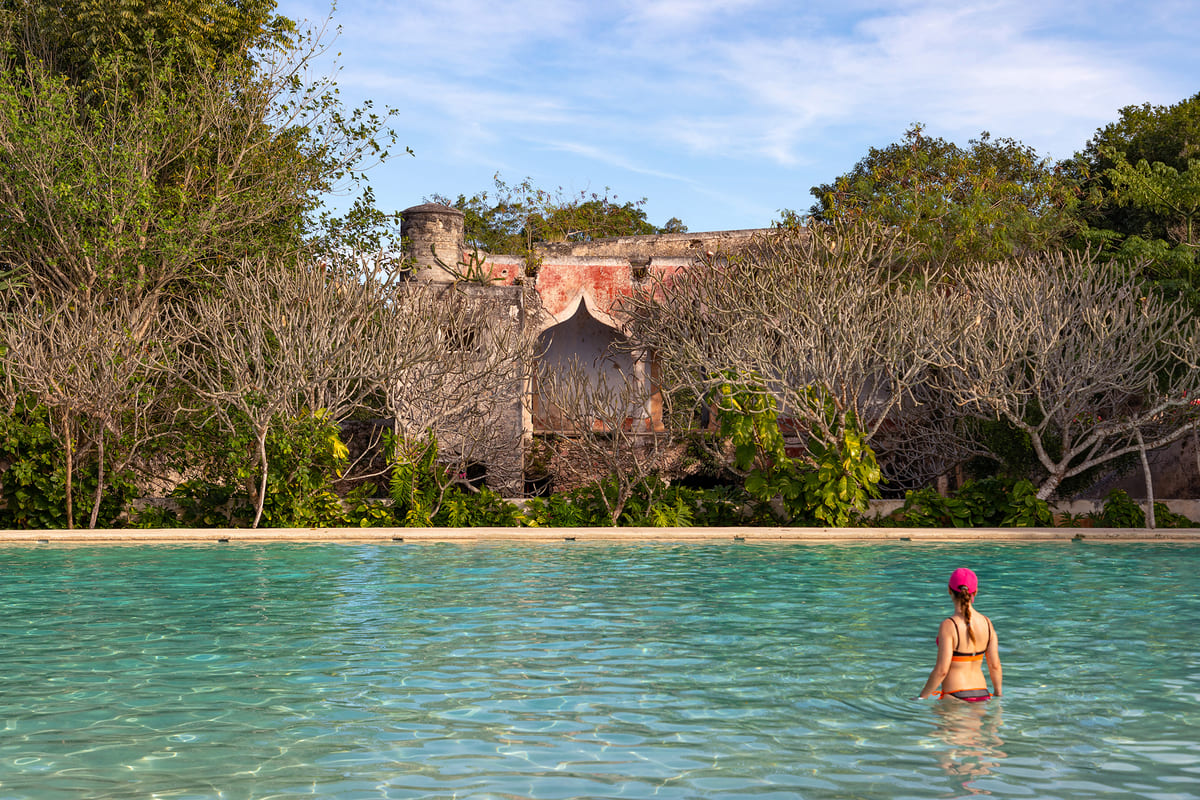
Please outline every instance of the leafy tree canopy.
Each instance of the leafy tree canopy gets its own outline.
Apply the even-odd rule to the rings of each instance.
[[[903,139],[882,149],[874,148],[848,173],[810,190],[818,202],[809,209],[812,216],[823,221],[851,223],[864,218],[904,232],[926,247],[931,260],[955,262],[991,260],[1059,246],[1074,228],[1075,196],[1070,185],[1055,165],[1018,141],[1008,138],[993,138],[986,132],[963,148],[942,138],[928,136],[919,123],[908,129]],[[795,212],[784,211],[785,218],[796,218]]]
[[[41,0],[0,0],[0,13],[4,14],[8,40],[20,42],[25,53],[45,63],[54,72],[86,85],[95,78],[98,65],[118,55],[132,69],[142,73],[169,46],[180,49],[198,69],[213,69],[228,58],[248,60],[256,49],[284,46],[297,27],[292,21],[275,13],[276,0],[74,0],[68,3]]]
[[[1177,169],[1186,169],[1188,159],[1200,156],[1200,92],[1191,97],[1169,106],[1146,104],[1127,106],[1121,109],[1117,120],[1097,130],[1081,152],[1076,155],[1076,167],[1084,178],[1097,178],[1114,165],[1121,154],[1133,164],[1143,159],[1150,163],[1160,162]]]
[[[389,220],[375,210],[362,171],[367,162],[385,157],[393,134],[385,128],[387,114],[341,107],[331,81],[306,79],[307,65],[321,48],[320,33],[294,33],[292,23],[274,15],[274,0],[186,0],[170,3],[136,0],[83,0],[78,4],[0,0],[0,191],[0,260],[33,286],[61,293],[84,291],[109,296],[133,290],[153,305],[164,296],[186,297],[221,264],[238,258],[318,247],[328,254],[375,251]],[[357,205],[341,220],[322,218],[320,204],[325,193],[363,187]]]
[[[550,242],[586,241],[605,237],[687,232],[687,227],[677,218],[673,218],[660,228],[648,222],[644,209],[645,199],[622,202],[606,188],[603,193],[582,191],[576,195],[568,195],[560,188],[552,192],[534,186],[529,178],[511,187],[496,174],[494,192],[479,192],[469,198],[461,194],[453,202],[441,195],[433,195],[428,199],[463,210],[465,217],[465,236],[468,244],[492,253],[524,253],[530,251],[534,244]]]
[[[1185,296],[1194,304],[1200,304],[1200,93],[1172,105],[1131,105],[1120,110],[1118,119],[1099,130],[1068,166],[1083,190],[1082,215],[1088,226],[1084,239],[1107,250],[1115,259],[1138,265],[1139,271],[1169,293]]]

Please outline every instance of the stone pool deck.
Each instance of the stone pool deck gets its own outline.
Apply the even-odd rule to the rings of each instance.
[[[1200,543],[1200,529],[1022,528],[909,528],[809,528],[783,527],[721,528],[318,528],[296,529],[149,529],[0,531],[0,544],[71,544],[341,542],[409,543],[501,541],[539,543],[562,542],[683,542],[692,543],[852,542],[1061,541],[1105,542],[1110,541],[1183,542]]]

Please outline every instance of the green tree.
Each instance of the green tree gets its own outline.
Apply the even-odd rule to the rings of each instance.
[[[82,291],[100,296],[132,290],[147,303],[189,296],[225,263],[270,252],[286,254],[314,246],[332,255],[348,247],[368,247],[387,230],[387,217],[374,211],[362,168],[385,156],[393,134],[370,108],[343,110],[329,80],[305,81],[306,70],[321,45],[316,33],[287,33],[288,25],[267,13],[273,3],[228,4],[210,1],[169,5],[179,13],[207,4],[211,24],[191,31],[191,38],[157,33],[165,12],[129,2],[81,3],[70,17],[58,4],[20,3],[27,25],[19,27],[8,10],[0,48],[0,259],[33,285],[66,294]],[[322,217],[322,198],[334,189],[359,185],[359,201],[345,220]],[[101,36],[92,29],[101,22],[88,9],[120,5],[122,35]],[[77,40],[87,40],[86,81],[61,68],[64,61],[79,73]],[[139,24],[144,49],[124,47]],[[30,41],[49,47],[60,41],[63,49],[37,54]]]
[[[1112,187],[1112,198],[1118,206],[1133,207],[1157,216],[1165,227],[1168,237],[1191,249],[1200,247],[1200,158],[1188,158],[1186,168],[1181,170],[1162,162],[1150,163],[1143,159],[1132,165],[1123,155],[1106,173]]]
[[[1114,177],[1111,172],[1122,164],[1135,165],[1142,161],[1152,166],[1157,163],[1181,172],[1189,170],[1189,160],[1200,156],[1200,92],[1170,106],[1146,104],[1127,106],[1121,109],[1117,120],[1099,129],[1067,166],[1084,191],[1081,210],[1092,229],[1112,232],[1121,237],[1137,235],[1147,239],[1168,239],[1168,221],[1162,217],[1161,210],[1132,204],[1121,204],[1114,192]]]
[[[606,188],[603,193],[582,191],[576,195],[569,195],[560,188],[552,192],[534,186],[529,178],[516,185],[509,185],[496,174],[494,192],[479,192],[469,198],[460,194],[454,202],[441,195],[433,195],[428,199],[463,210],[466,243],[486,252],[523,254],[532,251],[535,244],[551,242],[584,241],[606,237],[686,232],[687,228],[678,218],[672,218],[661,229],[650,223],[643,208],[645,200],[622,202]]]
[[[309,66],[322,47],[321,32],[300,32],[274,13],[272,0],[189,0],[166,4],[128,0],[86,0],[70,3],[0,0],[0,261],[27,293],[11,300],[18,308],[35,298],[47,308],[127,308],[129,320],[187,319],[193,303],[221,292],[220,278],[232,263],[265,259],[299,265],[320,261],[345,270],[346,252],[377,252],[390,233],[392,217],[376,210],[363,170],[386,155],[394,135],[385,127],[389,114],[341,107],[332,81],[308,79]],[[153,444],[117,435],[109,419],[92,431],[60,424],[53,432],[63,450],[104,452],[97,465],[125,463],[131,447]],[[96,363],[128,359],[116,346],[135,352],[159,339],[148,322],[131,324],[119,338],[79,333],[81,340],[96,343]],[[27,380],[15,382],[28,404],[74,409],[89,398],[64,399],[26,370]],[[334,189],[359,193],[349,213],[337,219],[321,210],[324,197]],[[181,393],[182,370],[169,364],[162,370],[176,378],[168,387],[135,373],[122,378],[126,385]],[[171,357],[197,357],[202,341],[182,341]],[[104,334],[100,322],[81,314],[85,322]],[[138,394],[138,409],[152,406],[151,399]],[[99,474],[95,483],[99,494],[107,481]],[[174,406],[192,402],[180,396]]]
[[[929,258],[938,262],[988,261],[1059,246],[1076,226],[1074,191],[1059,169],[1031,148],[1011,138],[993,138],[986,132],[963,148],[938,137],[930,137],[918,123],[909,129],[902,140],[882,149],[873,148],[850,172],[811,190],[817,201],[810,209],[811,216],[824,221],[854,222],[864,218],[905,233],[925,246]],[[797,217],[794,212],[785,212],[785,219]]]
[[[89,84],[98,77],[96,68],[106,60],[118,56],[143,78],[165,46],[170,44],[180,48],[199,71],[216,69],[229,59],[252,63],[256,50],[283,45],[297,31],[294,22],[275,13],[276,0],[173,0],[165,3],[158,0],[76,0],[71,3],[55,3],[42,0],[0,0],[0,13],[5,21],[7,40],[19,42],[22,60],[39,61],[53,71],[79,84]]]
[[[1200,208],[1200,126],[1200,93],[1171,106],[1133,105],[1121,109],[1118,119],[1099,130],[1068,166],[1084,193],[1080,211],[1088,226],[1083,232],[1083,240],[1155,284],[1169,295],[1181,297],[1194,306],[1200,306],[1200,232],[1196,229]]]

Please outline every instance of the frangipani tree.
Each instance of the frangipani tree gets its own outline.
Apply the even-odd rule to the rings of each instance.
[[[931,277],[910,273],[913,253],[905,238],[861,221],[844,227],[815,223],[806,227],[776,230],[757,239],[744,253],[716,256],[690,270],[671,275],[628,304],[630,340],[654,353],[665,394],[686,393],[714,404],[726,419],[734,418],[737,429],[728,431],[741,446],[739,466],[748,468],[755,450],[759,470],[795,459],[816,471],[821,487],[819,518],[844,525],[848,508],[865,509],[866,495],[880,479],[869,444],[923,378],[939,348],[941,294],[924,289]],[[763,496],[777,490],[787,501],[802,488],[763,486]]]
[[[4,368],[8,379],[50,410],[53,434],[62,448],[65,464],[65,495],[67,528],[75,528],[74,502],[75,472],[83,452],[93,451],[96,465],[95,486],[87,527],[95,528],[110,476],[121,472],[132,463],[142,446],[167,433],[173,421],[166,393],[173,381],[169,366],[175,330],[159,312],[123,295],[98,304],[84,291],[62,295],[43,289],[13,289],[6,299],[10,310],[0,331]]]
[[[324,414],[339,423],[377,390],[390,363],[379,356],[377,333],[392,290],[390,276],[354,277],[320,263],[263,258],[230,264],[221,275],[217,291],[178,310],[177,325],[188,334],[189,345],[181,357],[182,372],[209,413],[233,436],[248,425],[254,437],[253,459],[258,467],[258,482],[253,493],[256,528],[262,516],[268,477],[267,437],[273,427],[308,414]],[[427,358],[433,354],[429,349],[411,353],[411,358]]]
[[[940,384],[970,414],[1004,420],[1027,436],[1045,474],[1037,492],[1042,500],[1051,497],[1064,480],[1120,457],[1162,447],[1184,436],[1193,425],[1181,412],[1196,395],[1200,378],[1190,346],[1197,340],[1197,321],[1184,305],[1160,297],[1085,255],[1042,254],[1017,261],[978,266],[965,272],[951,304],[954,336],[944,338]]]
[[[543,415],[543,423],[569,438],[570,446],[559,472],[558,478],[581,483],[602,474],[598,496],[606,511],[611,525],[618,525],[629,501],[640,488],[646,492],[648,504],[653,507],[656,491],[664,482],[656,479],[666,465],[673,433],[651,414],[651,404],[655,391],[644,375],[592,368],[574,356],[558,363],[542,362],[536,374],[539,408]]]

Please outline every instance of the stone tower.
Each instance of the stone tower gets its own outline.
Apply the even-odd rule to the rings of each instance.
[[[464,243],[464,213],[458,209],[434,203],[427,203],[406,209],[402,213],[401,232],[406,242],[406,254],[416,262],[415,274],[418,279],[437,282],[450,282],[454,277],[437,264],[435,257],[453,268],[461,260]]]

